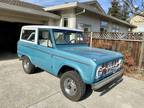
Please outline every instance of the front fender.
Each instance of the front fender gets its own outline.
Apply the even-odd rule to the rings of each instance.
[[[96,65],[93,61],[89,60],[88,59],[87,64],[85,64],[69,60],[66,60],[65,58],[65,60],[61,58],[57,58],[57,60],[58,60],[55,64],[56,67],[54,69],[56,70],[54,70],[56,75],[60,74],[59,73],[59,70],[64,66],[68,66],[75,69],[79,74],[81,77],[84,83],[89,84],[93,83],[94,81],[95,72],[96,68],[95,69]]]

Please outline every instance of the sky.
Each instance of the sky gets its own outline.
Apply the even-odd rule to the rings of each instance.
[[[23,1],[24,1],[37,4],[45,7],[54,5],[61,4],[68,2],[77,1],[77,0],[22,0]],[[110,5],[111,0],[97,0],[105,11],[108,12],[108,7],[109,9]],[[78,0],[78,1],[82,2],[89,1],[91,0]]]

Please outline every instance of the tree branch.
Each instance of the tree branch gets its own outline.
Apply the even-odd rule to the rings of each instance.
[[[136,12],[131,12],[135,15],[139,15],[138,16],[144,17],[144,14]]]
[[[140,9],[139,7],[137,11],[136,8],[134,4],[136,3],[136,0],[121,0],[125,3],[127,3],[125,4],[129,7],[130,11],[132,14],[144,17],[144,14],[142,13],[144,10],[144,3],[143,5],[144,1],[144,0],[141,0],[142,3],[141,3],[143,6],[142,5]]]

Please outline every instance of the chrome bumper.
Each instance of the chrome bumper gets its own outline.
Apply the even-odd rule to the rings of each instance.
[[[91,85],[92,89],[95,90],[99,89],[100,88],[114,80],[118,78],[122,77],[124,70],[125,69],[121,69],[121,70],[110,76],[98,82]]]

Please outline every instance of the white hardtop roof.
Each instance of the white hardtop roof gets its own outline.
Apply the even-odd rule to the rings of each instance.
[[[70,28],[66,27],[55,26],[51,26],[41,25],[32,25],[28,26],[23,26],[22,29],[38,29],[36,28],[45,29],[54,29],[67,30],[78,31],[83,32],[83,30]]]

